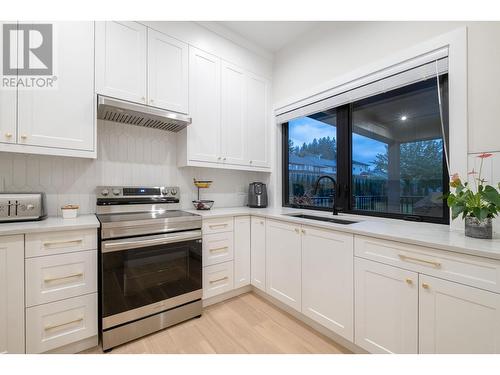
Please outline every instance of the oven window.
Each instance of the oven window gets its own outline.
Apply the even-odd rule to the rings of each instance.
[[[103,317],[109,316],[164,300],[197,290],[202,288],[202,265],[201,240],[191,240],[171,244],[151,246],[144,248],[111,252],[102,254],[103,281],[102,286],[102,308]]]

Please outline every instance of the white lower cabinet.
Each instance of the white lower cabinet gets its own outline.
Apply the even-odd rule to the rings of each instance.
[[[297,310],[301,310],[301,256],[300,225],[271,220],[267,220],[266,229],[266,292],[273,297]]]
[[[24,353],[25,349],[24,334],[24,235],[17,235],[13,236],[1,236],[0,239],[0,353]]]
[[[251,285],[263,291],[266,291],[266,219],[264,218],[251,216],[251,242],[250,240],[251,247]]]
[[[372,353],[386,353],[409,354],[418,353],[418,274],[395,267],[355,257],[355,338],[354,343]]]
[[[97,289],[97,252],[94,250],[26,259],[26,285],[30,286],[26,290],[26,306],[28,307],[95,292]]]
[[[207,266],[224,262],[233,260],[233,232],[221,232],[223,233],[218,233],[203,235],[203,265]]]
[[[250,265],[251,261],[251,230],[250,217],[248,216],[234,217],[234,287],[239,288],[250,284],[251,273],[251,269]]]
[[[500,295],[495,293],[424,275],[420,275],[419,290],[419,353],[462,354],[500,354]]]
[[[86,295],[37,306],[26,309],[26,349],[27,353],[41,353],[97,335],[97,293]]]
[[[204,299],[212,297],[217,295],[223,293],[227,292],[233,289],[234,285],[234,271],[233,269],[234,265],[232,260],[228,262],[222,263],[209,266],[203,268],[203,297]]]
[[[329,329],[353,342],[354,321],[353,312],[354,303],[353,298],[353,235],[326,230],[303,226],[301,231],[302,237],[302,313]]]

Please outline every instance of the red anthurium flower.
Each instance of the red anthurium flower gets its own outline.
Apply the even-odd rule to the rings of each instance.
[[[479,155],[476,157],[483,159],[488,158],[494,155],[491,153],[483,153]]]

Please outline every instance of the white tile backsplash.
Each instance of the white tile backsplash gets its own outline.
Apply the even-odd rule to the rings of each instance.
[[[66,203],[80,204],[80,213],[95,213],[95,187],[101,185],[178,185],[181,190],[181,200],[183,208],[190,208],[192,199],[196,199],[196,189],[192,183],[192,178],[214,180],[211,188],[201,190],[201,199],[213,199],[215,203],[214,207],[224,207],[241,206],[245,204],[248,184],[254,181],[268,182],[269,174],[257,172],[236,171],[210,168],[177,168],[176,163],[176,134],[167,132],[98,120],[98,160],[12,153],[0,153],[0,191],[13,191],[17,192],[42,191],[46,193],[48,210],[51,216],[60,215],[60,207]]]

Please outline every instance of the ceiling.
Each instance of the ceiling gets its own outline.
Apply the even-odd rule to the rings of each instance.
[[[275,53],[289,43],[294,40],[300,35],[308,31],[318,24],[318,22],[310,21],[219,21],[217,23],[266,50],[271,53]]]

